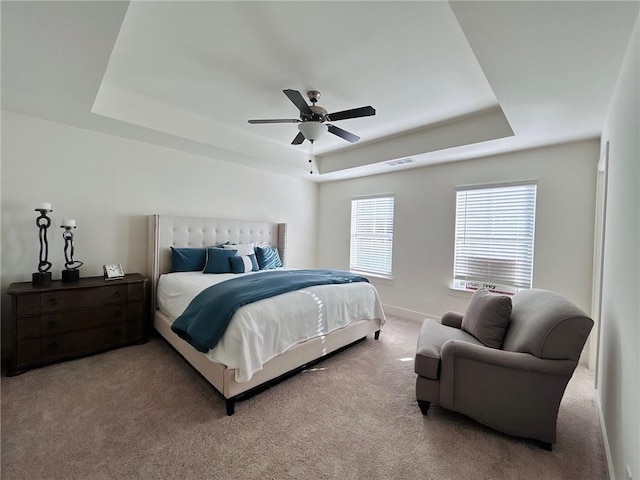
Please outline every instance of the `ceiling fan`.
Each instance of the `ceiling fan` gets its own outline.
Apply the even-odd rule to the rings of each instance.
[[[312,104],[308,105],[300,92],[296,90],[286,89],[282,91],[294,104],[300,110],[300,119],[268,119],[248,120],[248,123],[253,124],[292,123],[298,123],[299,132],[292,142],[295,145],[301,144],[306,139],[312,143],[320,137],[323,133],[327,131],[344,139],[352,143],[356,142],[361,138],[328,122],[333,122],[341,120],[375,115],[376,112],[374,108],[370,106],[363,107],[331,113],[327,113],[326,109],[322,108],[316,104],[321,95],[319,91],[314,90],[306,92]]]

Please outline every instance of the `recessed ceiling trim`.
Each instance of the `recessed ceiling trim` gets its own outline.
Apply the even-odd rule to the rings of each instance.
[[[459,119],[439,124],[435,127],[426,128],[374,142],[370,142],[354,148],[318,157],[319,172],[323,174],[406,157],[420,155],[425,153],[507,137],[515,135],[500,107],[496,107],[473,115],[467,115]]]
[[[308,157],[306,153],[275,142],[262,142],[258,145],[252,141],[253,137],[246,132],[228,128],[223,128],[214,120],[197,115],[192,112],[180,110],[136,93],[131,93],[103,83],[101,86],[92,108],[92,113],[172,135],[176,135],[185,139],[210,145],[224,150],[233,151],[252,159],[261,159],[260,163],[276,163],[284,170],[298,167],[305,170]]]

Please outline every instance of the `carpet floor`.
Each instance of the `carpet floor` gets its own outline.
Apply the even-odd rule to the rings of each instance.
[[[390,317],[378,341],[370,338],[237,405],[235,416],[226,417],[224,402],[207,382],[159,337],[146,343],[29,371],[21,376],[1,379],[1,479],[265,479],[545,479],[605,480],[606,476],[604,449],[593,401],[593,374],[580,366],[569,384],[558,416],[558,437],[552,453],[541,449],[536,442],[504,435],[458,414],[433,406],[426,417],[421,415],[415,399],[413,361],[420,324]]]

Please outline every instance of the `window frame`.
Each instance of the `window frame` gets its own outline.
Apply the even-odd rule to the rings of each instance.
[[[350,238],[349,267],[351,271],[370,276],[388,279],[392,279],[393,267],[393,240],[395,225],[395,194],[391,193],[380,194],[361,196],[355,196],[351,198],[350,227]],[[364,204],[359,202],[375,201],[376,200],[390,200],[391,217],[389,222],[387,211],[387,218],[381,218],[383,232],[376,232],[378,226],[375,218],[372,232],[354,231],[354,214],[355,216],[354,206]],[[354,243],[357,248],[363,248],[363,244],[358,242],[358,237],[365,237],[364,240],[374,241],[381,238],[388,244],[381,255],[389,258],[383,259],[386,268],[372,268],[361,261],[358,261],[358,256],[357,249],[354,254]],[[384,232],[384,230],[389,230],[390,225],[390,231]],[[389,205],[383,208],[389,208]],[[369,254],[370,259],[373,256]],[[380,247],[379,243],[376,247]],[[364,244],[364,248],[368,247]],[[373,258],[372,261],[377,259]]]
[[[471,291],[483,288],[499,293],[513,294],[533,287],[536,212],[537,208],[537,184],[534,180],[526,182],[461,186],[456,188],[453,276],[451,288],[456,290]],[[503,201],[498,197],[510,195],[515,202],[518,195],[522,197],[516,206],[522,208],[521,216],[505,220],[510,215],[500,215],[500,210],[514,204]],[[461,194],[471,194],[483,191],[485,195],[494,194],[484,202],[491,205],[487,205],[487,210],[478,215],[478,209],[469,215],[469,208],[482,208],[481,201],[472,198],[470,206],[469,195],[464,198],[465,205],[461,208],[460,201]],[[481,260],[471,267],[469,260],[473,256],[461,252],[461,245],[466,252],[475,252]],[[488,272],[478,275],[473,274],[483,270],[494,270],[494,275]],[[467,232],[471,228],[474,232],[474,238],[470,241]],[[460,233],[459,228],[463,223],[466,233]],[[486,222],[478,220],[479,216],[487,217]],[[519,195],[516,190],[524,186],[528,191],[522,189]],[[495,233],[487,232],[500,230],[500,237]],[[463,212],[464,220],[459,218]],[[505,232],[506,227],[513,230]],[[511,281],[504,281],[511,277]]]

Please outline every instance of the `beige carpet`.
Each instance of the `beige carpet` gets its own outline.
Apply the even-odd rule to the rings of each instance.
[[[204,380],[158,337],[143,346],[135,346],[35,370],[18,377],[2,378],[1,461],[3,479],[410,479],[577,479],[592,480],[606,478],[603,445],[593,404],[592,372],[580,367],[570,383],[560,409],[558,424],[558,442],[551,453],[540,449],[536,442],[504,436],[460,415],[433,406],[427,418],[421,415],[414,397],[413,358],[419,323],[393,318],[389,320],[378,342],[370,339],[236,406],[236,415],[227,418],[223,401]]]

